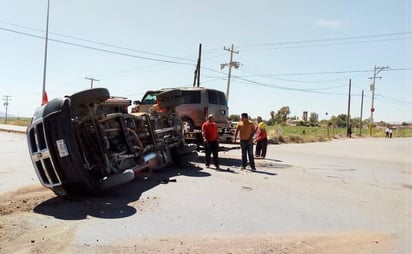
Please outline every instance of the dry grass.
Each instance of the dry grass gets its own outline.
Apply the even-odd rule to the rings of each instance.
[[[276,125],[267,127],[268,137],[272,142],[276,144],[283,143],[301,143],[320,142],[324,142],[329,141],[334,138],[346,138],[346,128],[338,128],[316,127],[294,126],[286,126]],[[412,129],[404,128],[400,128],[393,131],[393,138],[400,137],[412,137]],[[362,129],[361,134],[359,129],[352,129],[352,137],[368,137],[369,133],[368,129]],[[384,129],[373,129],[373,137],[385,137]]]
[[[18,117],[20,118],[12,117],[10,118],[9,116],[7,119],[7,123],[6,120],[3,116],[1,119],[0,117],[0,123],[3,124],[8,124],[12,125],[25,126],[25,127],[29,125],[31,121],[31,118],[24,118]]]

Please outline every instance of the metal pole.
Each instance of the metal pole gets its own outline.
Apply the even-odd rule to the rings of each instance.
[[[359,135],[362,136],[362,126],[363,110],[363,106],[364,94],[364,90],[362,90],[361,102],[361,106],[360,119],[360,131]]]
[[[84,78],[91,81],[91,87],[89,88],[93,88],[93,82],[96,81],[100,81],[100,80],[92,78],[93,77],[86,77]]]
[[[351,126],[350,119],[350,111],[351,95],[351,79],[349,79],[349,85],[348,102],[347,119],[347,136],[350,137],[351,137],[351,128],[350,124]]]
[[[374,67],[374,74],[372,78],[372,84],[371,86],[372,94],[370,114],[369,132],[370,137],[371,136],[373,135],[373,121],[374,103],[375,86],[376,72],[376,64]]]
[[[44,63],[43,78],[42,95],[42,104],[43,102],[43,97],[45,93],[46,85],[46,78],[47,60],[48,42],[48,36],[49,18],[49,14],[50,0],[48,0],[47,10],[47,14],[46,31],[45,46]]]
[[[201,86],[200,85],[200,76],[201,60],[202,44],[199,44],[199,54],[198,63],[197,78],[197,87]]]
[[[233,54],[234,46],[232,43],[230,53],[229,69],[228,74],[228,78],[226,94],[227,103],[228,103],[229,97],[230,84],[231,76],[231,72],[232,66]]]
[[[8,111],[9,101],[11,101],[11,96],[7,95],[3,96],[3,101],[5,101],[3,105],[5,106],[5,124],[7,124],[8,116]]]

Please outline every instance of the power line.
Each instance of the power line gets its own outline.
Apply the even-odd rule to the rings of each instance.
[[[242,49],[244,50],[242,51],[247,51],[249,52],[254,51],[273,50],[287,49],[304,48],[310,48],[328,46],[346,45],[355,44],[369,43],[380,42],[392,41],[407,40],[412,39],[412,37],[407,37],[403,38],[388,39],[374,40],[365,41],[349,42],[334,43],[316,44],[311,45],[291,46],[280,46],[271,48],[269,47],[265,48],[261,48],[253,50]]]
[[[375,93],[376,98],[381,98],[395,102],[401,105],[412,105],[412,102],[405,101],[390,97],[385,95],[377,94]]]
[[[268,74],[245,75],[237,75],[236,77],[248,78],[251,77],[267,77],[288,76],[294,76],[315,75],[321,75],[340,74],[361,73],[368,73],[374,70],[372,69],[370,70],[356,70],[336,71],[312,72],[306,72],[288,73]],[[408,71],[412,70],[412,68],[393,68],[384,70],[385,72],[398,71]],[[204,67],[201,68],[207,70],[214,72],[224,75],[227,75],[224,73],[210,68]]]
[[[169,60],[140,56],[131,54],[123,53],[111,50],[103,49],[95,47],[84,45],[79,44],[65,41],[54,39],[49,38],[48,40],[51,41],[69,45],[84,48],[102,52],[118,55],[130,57],[147,60],[159,62],[160,62],[185,65],[194,65],[193,63],[185,62],[181,62]],[[0,27],[0,30],[2,30],[10,32],[28,36],[41,39],[46,39],[42,36],[40,36],[23,32],[10,29],[2,27]]]
[[[407,35],[412,34],[412,32],[394,32],[396,33],[379,34],[367,35],[359,36],[343,37],[327,38],[323,39],[305,40],[294,41],[278,42],[267,43],[255,44],[251,44],[241,45],[238,47],[247,48],[259,47],[278,46],[290,45],[299,44],[304,44],[317,43],[335,41],[357,40],[362,39],[381,37],[385,37],[403,35]]]
[[[164,57],[179,60],[193,61],[191,59],[180,57],[176,57],[162,54],[139,50],[134,49],[116,45],[107,43],[99,42],[94,40],[86,39],[74,36],[53,32],[49,32],[49,34],[51,34],[67,38],[81,41],[95,44],[114,48],[119,49],[140,53],[156,56]],[[1,23],[14,26],[35,31],[44,32],[44,30],[16,24],[2,21],[0,21],[0,23]]]

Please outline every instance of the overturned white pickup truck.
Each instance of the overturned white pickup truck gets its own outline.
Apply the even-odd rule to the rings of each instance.
[[[127,108],[131,103],[130,99],[110,97],[109,91],[104,88],[96,88],[79,92],[72,95],[54,99],[37,109],[27,131],[27,137],[31,159],[35,170],[42,185],[50,189],[59,196],[69,195],[74,196],[89,194],[131,181],[135,178],[135,173],[148,168],[157,169],[173,163],[189,162],[197,158],[196,147],[185,144],[181,122],[174,109],[179,104],[181,95],[177,89],[159,94],[158,103],[149,113],[128,114]]]

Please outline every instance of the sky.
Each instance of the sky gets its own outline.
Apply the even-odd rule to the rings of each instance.
[[[170,87],[192,86],[200,42],[202,46],[200,86],[227,91],[228,67],[221,69],[221,64],[230,63],[230,53],[227,49],[234,45],[233,61],[239,62],[239,68],[232,68],[229,98],[229,115],[247,112],[253,117],[270,118],[270,112],[279,110],[283,106],[289,106],[292,116],[302,117],[302,111],[318,113],[320,119],[327,119],[335,115],[348,113],[349,83],[351,79],[351,99],[350,116],[360,118],[363,89],[363,120],[370,117],[372,93],[370,86],[375,67],[388,67],[379,72],[375,81],[374,120],[396,123],[412,122],[412,0],[314,0],[310,1],[294,0],[217,1],[163,0],[142,1],[138,0],[50,0],[49,33],[46,76],[46,89],[49,100],[90,88],[90,81],[84,77],[95,77],[94,87],[106,87],[113,96],[124,96],[134,100],[140,99],[146,90]],[[8,114],[30,117],[41,102],[45,45],[47,0],[0,0],[0,94],[4,101],[6,95],[11,97],[8,108]],[[0,112],[6,112],[3,104]]]

